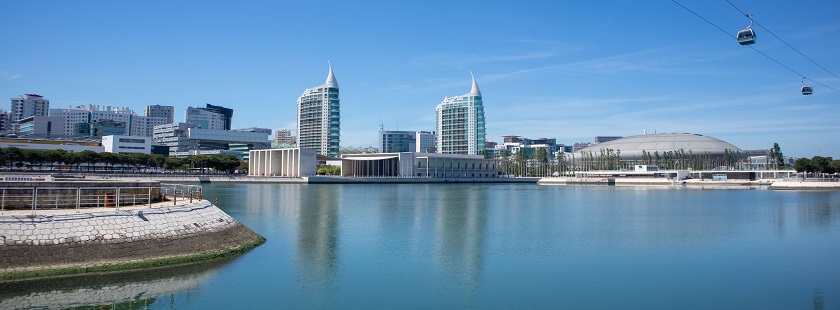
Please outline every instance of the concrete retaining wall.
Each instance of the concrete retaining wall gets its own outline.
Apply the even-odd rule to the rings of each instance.
[[[840,190],[840,182],[820,182],[798,181],[791,181],[788,180],[784,181],[778,181],[771,184],[770,189],[793,190]]]
[[[129,269],[175,261],[179,262],[200,256],[220,256],[227,252],[244,250],[262,243],[264,239],[205,200],[194,203],[154,208],[143,208],[85,213],[69,213],[45,215],[0,215],[0,279],[27,276],[36,276],[64,270],[69,273],[117,269]]]

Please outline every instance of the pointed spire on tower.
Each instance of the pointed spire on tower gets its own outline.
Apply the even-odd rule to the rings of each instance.
[[[471,70],[470,69],[470,73],[472,78],[472,85],[470,93],[468,95],[472,96],[476,96],[480,97],[482,96],[478,86],[476,82],[475,78]]]
[[[328,59],[329,71],[328,76],[326,80],[325,85],[329,87],[333,87],[337,88],[339,87],[336,79],[334,75],[333,71],[331,67],[331,64]]]

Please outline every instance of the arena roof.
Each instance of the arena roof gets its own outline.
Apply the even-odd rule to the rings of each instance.
[[[641,158],[643,151],[653,154],[658,151],[660,155],[668,151],[676,151],[681,149],[688,153],[690,150],[693,155],[701,155],[705,154],[714,155],[722,155],[727,149],[731,151],[742,151],[737,147],[727,142],[715,138],[697,134],[683,133],[668,133],[664,134],[650,134],[627,137],[593,145],[576,152],[579,157],[581,152],[587,152],[600,153],[601,150],[611,149],[614,151],[620,151],[620,157],[624,159]]]

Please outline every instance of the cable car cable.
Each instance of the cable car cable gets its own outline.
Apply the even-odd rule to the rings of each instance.
[[[756,21],[752,20],[756,25],[760,27],[765,31],[776,38],[808,60],[825,71],[832,75],[836,78],[840,79],[840,77],[827,69],[797,49],[776,35],[768,29]],[[744,13],[741,9],[736,6],[730,1],[726,0],[731,6],[743,14],[747,15],[747,13]]]
[[[840,92],[840,90],[834,88],[824,84],[818,81],[808,78],[796,71],[757,49],[751,45],[747,45],[752,49],[762,55],[799,76],[803,79],[808,80],[820,85],[838,92]],[[705,21],[730,37],[735,38],[737,41],[737,36],[733,36],[732,34],[708,20],[685,6],[675,0],[670,0],[686,10],[701,19]]]

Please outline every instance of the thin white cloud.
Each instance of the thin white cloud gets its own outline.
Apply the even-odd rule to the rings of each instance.
[[[6,71],[0,71],[0,79],[7,80],[14,80],[19,78],[22,77],[22,74],[8,72]]]

